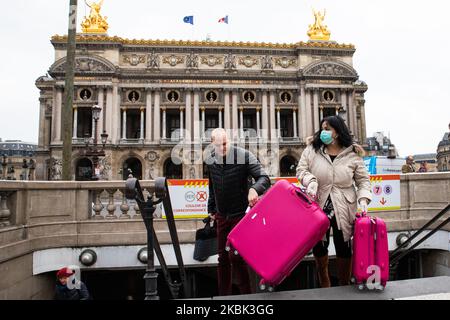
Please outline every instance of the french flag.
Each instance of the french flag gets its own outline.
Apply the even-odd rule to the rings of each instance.
[[[228,15],[224,17],[223,17],[220,19],[219,19],[218,23],[224,23],[228,24]]]

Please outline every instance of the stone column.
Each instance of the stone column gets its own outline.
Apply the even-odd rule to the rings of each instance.
[[[186,123],[186,133],[185,137],[186,141],[190,142],[192,138],[192,117],[191,119],[192,111],[191,91],[186,91],[185,94],[185,103]]]
[[[113,107],[112,112],[112,122],[111,139],[113,144],[117,144],[120,136],[120,130],[121,126],[120,113],[121,112],[120,107],[121,102],[119,92],[118,85],[119,84],[115,83],[113,84],[112,95],[113,100],[112,103]]]
[[[167,136],[166,138],[166,107],[161,107],[162,115],[162,140],[166,140]]]
[[[161,112],[160,101],[161,93],[159,90],[155,92],[154,99],[154,119],[153,117],[154,123],[153,127],[154,131],[153,133],[154,135],[154,142],[159,143],[160,143],[161,131],[161,125],[160,116]],[[165,121],[164,124],[165,126]]]
[[[183,140],[184,138],[184,107],[180,107],[180,140]]]
[[[222,117],[223,108],[221,107],[219,107],[218,110],[219,124],[219,128],[223,128],[223,124]]]
[[[361,115],[361,130],[360,143],[363,144],[365,143],[367,138],[366,135],[367,135],[366,128],[365,109],[365,100],[361,100],[361,111],[360,109]]]
[[[56,87],[55,101],[53,106],[52,115],[53,131],[52,129],[54,139],[53,143],[60,143],[61,141],[61,123],[62,101],[62,93],[63,89],[60,87]]]
[[[312,136],[313,134],[313,119],[311,107],[311,92],[308,88],[304,91],[306,92],[305,97],[305,106],[306,122],[305,120],[306,126],[306,133],[307,131],[306,137]]]
[[[319,107],[320,113],[320,119],[323,119],[323,111],[324,107],[322,106]]]
[[[98,104],[101,109],[98,122],[97,141],[101,142],[101,135],[105,129],[104,121],[105,119],[104,111],[105,113],[104,97],[105,93],[103,92],[105,91],[103,87],[102,87],[98,89],[99,93],[98,100]],[[95,126],[93,129],[95,130]]]
[[[233,141],[237,141],[239,133],[238,118],[238,92],[235,90],[233,90],[232,93],[232,123],[233,121],[232,130],[232,139]]]
[[[231,129],[230,109],[230,92],[228,91],[224,91],[224,119],[225,123],[224,128],[227,129]]]
[[[318,89],[314,89],[313,98],[314,122],[314,132],[317,132],[319,129],[320,124],[319,113],[319,91]]]
[[[354,138],[357,139],[356,134],[357,136],[356,119],[356,114],[354,104],[353,94],[353,90],[352,89],[349,93],[348,91],[348,104],[349,116],[350,124],[349,129],[350,127],[351,134],[353,134]]]
[[[260,122],[260,112],[261,108],[259,107],[257,107],[256,110],[256,117],[257,133],[257,137],[260,138],[261,138],[261,134],[260,129],[261,129]]]
[[[275,141],[277,137],[276,127],[275,110],[275,94],[272,90],[270,93],[270,137],[271,141]]]
[[[293,124],[294,138],[297,138],[298,137],[297,122],[297,114],[298,110],[299,109],[295,108],[293,110]]]
[[[349,114],[347,104],[347,100],[346,89],[342,89],[341,92],[341,103],[342,107],[345,112],[345,116],[343,117],[348,127],[349,123]]]
[[[46,130],[45,121],[46,123],[45,115],[46,105],[46,101],[43,97],[39,99],[40,104],[39,119],[39,128],[38,147],[40,148],[44,148],[46,143],[45,136],[45,128]]]
[[[205,113],[205,107],[201,107],[201,136],[202,140],[205,139],[206,135],[205,134],[205,126],[206,122]]]
[[[105,107],[105,111],[106,125],[105,127],[108,135],[108,141],[110,142],[112,141],[113,123],[113,91],[111,87],[107,89],[106,109]]]
[[[240,107],[239,110],[239,116],[240,120],[239,129],[240,134],[239,134],[241,139],[245,138],[244,137],[244,131],[243,114],[243,107]]]
[[[280,139],[281,139],[281,120],[280,111],[280,107],[278,107],[277,110],[277,138]]]
[[[92,114],[91,119],[92,123],[91,138],[94,139],[95,131],[95,120],[93,115],[93,111]],[[98,126],[98,121],[97,124]]]
[[[144,141],[144,131],[145,125],[144,127],[145,115],[145,109],[146,108],[142,107],[140,109],[140,138],[141,142]]]
[[[126,140],[127,139],[126,134],[126,130],[127,126],[126,122],[127,112],[126,108],[122,108],[122,140]]]
[[[195,92],[194,93],[194,129],[193,127],[194,135],[194,140],[196,143],[200,142],[200,126],[199,115],[200,117],[199,110],[199,92],[197,91]]]
[[[305,141],[307,136],[308,136],[308,118],[306,114],[306,95],[305,84],[303,81],[300,85],[300,95],[298,98],[299,109],[300,115],[298,119],[299,123],[300,132],[300,137],[302,141]]]
[[[267,93],[268,92],[264,91],[262,93],[262,125],[263,133],[262,138],[265,140],[269,139],[268,138],[269,126],[268,107],[268,100]]]
[[[73,139],[76,139],[77,137],[77,129],[78,115],[77,106],[73,106]]]
[[[151,138],[152,132],[152,109],[152,91],[149,89],[147,89],[146,94],[146,116],[145,123],[146,121],[145,132],[145,141],[147,142],[151,142],[152,140],[152,136]]]

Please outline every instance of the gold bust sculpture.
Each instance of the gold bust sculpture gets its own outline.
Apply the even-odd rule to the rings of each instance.
[[[322,14],[320,11],[313,10],[313,15],[314,13],[315,20],[314,24],[310,25],[309,24],[309,29],[307,33],[309,37],[310,40],[317,40],[328,41],[330,38],[330,32],[327,27],[327,26],[323,24],[323,21],[325,17],[326,11],[324,10]]]
[[[109,27],[107,20],[106,22],[107,17],[103,17],[100,13],[104,0],[101,0],[97,3],[94,2],[90,3],[86,0],[85,1],[86,5],[91,9],[89,16],[85,18],[81,25],[84,33],[91,33],[102,34],[106,33]]]

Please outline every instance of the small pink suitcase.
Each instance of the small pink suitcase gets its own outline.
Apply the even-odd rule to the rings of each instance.
[[[370,289],[384,289],[389,278],[389,254],[388,247],[387,230],[385,222],[381,218],[368,217],[364,212],[362,216],[358,215],[355,224],[355,228],[353,240],[353,271],[354,279],[360,290],[364,289],[364,285]],[[379,276],[375,276],[379,271]]]
[[[285,180],[280,180],[265,194],[228,235],[227,249],[233,248],[235,254],[240,254],[250,267],[262,278],[260,286],[263,290],[267,286],[269,290],[273,290],[273,286],[280,284],[293,270],[303,258],[324,236],[329,227],[329,219],[316,202],[312,201],[302,190]]]

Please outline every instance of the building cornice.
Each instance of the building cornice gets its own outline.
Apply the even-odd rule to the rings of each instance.
[[[77,43],[85,43],[108,44],[124,46],[140,46],[163,47],[193,47],[216,48],[230,48],[263,49],[334,49],[355,51],[355,46],[352,44],[342,44],[332,41],[314,41],[290,43],[243,42],[231,41],[214,41],[182,40],[164,40],[128,39],[115,36],[111,37],[106,35],[86,35],[78,34],[76,39]],[[67,36],[54,35],[51,40],[52,44],[67,44]]]

